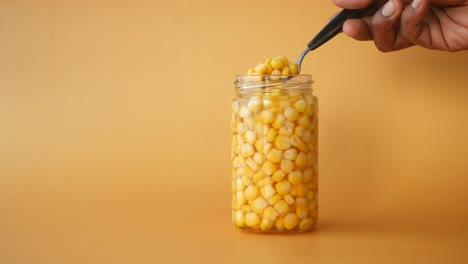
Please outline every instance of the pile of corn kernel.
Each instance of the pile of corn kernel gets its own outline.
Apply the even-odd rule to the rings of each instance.
[[[261,94],[247,97],[239,97],[233,100],[232,112],[232,220],[235,226],[242,228],[260,232],[299,231],[309,230],[314,224],[317,218],[317,176],[318,172],[317,163],[317,99],[309,93],[297,91],[286,94],[275,88],[269,88]]]
[[[278,80],[282,76],[294,75],[299,73],[299,65],[294,63],[290,63],[286,57],[282,56],[276,56],[278,57],[268,58],[263,62],[259,62],[254,68],[249,68],[247,74],[250,75],[269,75],[270,80]]]

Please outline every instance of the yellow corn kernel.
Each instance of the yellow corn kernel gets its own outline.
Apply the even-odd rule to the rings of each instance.
[[[251,201],[258,197],[259,193],[259,188],[253,185],[249,185],[245,190],[244,193],[244,198],[245,196],[246,200]]]
[[[307,206],[305,205],[299,205],[297,206],[296,207],[296,214],[299,219],[305,219],[308,215],[309,210]]]
[[[235,213],[234,220],[234,224],[238,227],[244,227],[245,223],[244,219],[244,215],[242,211],[236,211]]]
[[[235,138],[236,138],[236,141],[238,145],[241,145],[245,143],[242,135],[238,134],[237,134]],[[247,126],[248,125],[244,125],[246,126],[246,130],[248,129]]]
[[[236,179],[236,184],[235,186],[237,191],[244,191],[244,190],[246,187],[241,178],[237,178],[239,179]]]
[[[282,128],[284,123],[285,123],[286,119],[286,117],[282,114],[278,114],[275,119],[273,123],[272,124],[273,127],[278,130]]]
[[[250,130],[245,132],[243,138],[246,143],[253,145],[255,141],[255,135],[254,131]]]
[[[305,169],[303,173],[304,177],[304,182],[308,182],[312,181],[313,177],[313,169],[309,168]]]
[[[268,110],[263,110],[261,113],[261,118],[263,122],[267,124],[272,123],[275,119],[275,115],[272,111]]]
[[[241,176],[245,175],[244,174],[244,167],[240,167],[236,169],[235,174],[240,177]]]
[[[281,161],[282,155],[282,151],[274,148],[270,150],[270,151],[267,155],[268,160],[274,163],[279,163]]]
[[[273,71],[273,69],[270,62],[265,62],[265,65],[267,69],[266,72],[266,74],[271,74]]]
[[[281,170],[285,172],[286,173],[291,173],[294,168],[294,162],[291,162],[293,161],[283,159],[282,161],[281,159],[280,166]]]
[[[281,58],[286,66],[288,66],[290,64],[288,59],[286,58],[288,57],[282,56],[278,56],[278,58]]]
[[[284,218],[284,225],[287,230],[290,230],[297,226],[297,225],[299,221],[298,216],[292,213],[288,213]]]
[[[310,128],[311,127],[311,123],[310,119],[306,116],[302,116],[297,119],[298,126],[299,125],[300,125],[306,128]]]
[[[295,161],[296,166],[300,168],[304,167],[307,163],[307,156],[304,152],[300,152],[297,157]]]
[[[294,197],[298,196],[297,195],[297,191],[294,185],[291,189],[290,194]]]
[[[317,157],[315,152],[311,152],[307,153],[307,163],[309,166],[313,166],[317,161]]]
[[[268,204],[267,203],[263,198],[259,197],[258,197],[252,202],[251,203],[251,207],[254,212],[258,214],[264,213],[263,212],[266,208]]]
[[[236,128],[236,132],[241,135],[242,134],[244,134],[248,129],[248,128],[247,124],[243,123],[244,122],[239,122],[238,124],[237,122]]]
[[[265,74],[267,72],[267,68],[265,64],[261,63],[260,63],[258,64],[257,64],[255,68],[254,67],[256,73],[261,74]]]
[[[248,178],[252,178],[255,172],[248,166],[245,166],[244,169],[244,176],[247,176]]]
[[[284,110],[284,114],[287,119],[294,122],[295,121],[299,118],[299,113],[295,108],[289,107]]]
[[[250,116],[250,117],[245,118],[244,121],[247,125],[248,129],[253,130],[254,128],[254,122],[255,124],[253,117]]]
[[[315,195],[314,191],[312,190],[308,190],[307,195],[307,199],[310,200],[314,199]]]
[[[258,152],[256,152],[255,154],[254,152],[253,159],[257,165],[259,165],[263,164],[263,163],[265,160],[265,156],[262,154]]]
[[[265,184],[266,185],[272,185],[274,182],[272,178],[273,177],[267,176],[263,179],[263,181]]]
[[[260,229],[263,231],[267,231],[271,230],[272,226],[273,228],[274,221],[273,221],[263,218],[261,221],[260,225]]]
[[[261,188],[261,193],[264,198],[268,200],[276,194],[276,192],[272,185],[270,184],[268,184]]]
[[[271,57],[267,57],[265,60],[265,63],[271,63],[272,59]]]
[[[280,216],[278,217],[277,217],[274,223],[275,228],[280,231],[283,230],[284,230],[284,218]]]
[[[284,150],[289,148],[291,146],[290,139],[289,137],[282,135],[278,135],[275,140],[275,147],[280,150]]]
[[[242,167],[245,166],[246,162],[245,158],[241,156],[240,156],[233,158],[233,167],[236,168]]]
[[[248,213],[252,211],[250,206],[248,205],[243,205],[241,208],[242,212],[244,213]]]
[[[277,170],[274,174],[273,172],[272,178],[275,182],[279,182],[282,181],[282,180],[285,176],[286,174],[281,170]]]
[[[299,72],[299,65],[295,63],[291,63],[289,67],[290,67],[291,74],[298,74]]]
[[[286,194],[285,196],[284,194],[284,198],[283,196],[285,202],[290,205],[293,205],[295,201],[294,197],[290,194]]]
[[[294,106],[295,106],[295,108],[298,112],[302,113],[306,110],[307,104],[304,100],[300,100],[296,102]]]
[[[311,211],[315,211],[317,209],[317,205],[316,201],[312,200],[314,201],[310,201],[308,205],[308,209]]]
[[[290,75],[291,73],[289,66],[285,66],[287,67],[284,67],[282,71],[282,75]]]
[[[248,75],[253,75],[255,72],[254,68],[249,68],[247,72]]]
[[[314,219],[310,217],[304,219],[303,218],[299,224],[299,229],[302,230],[306,230],[310,229],[313,225],[314,223]]]
[[[284,216],[289,210],[289,205],[283,200],[279,200],[274,206],[275,210],[279,213],[277,214]]]
[[[252,158],[248,158],[245,162],[246,165],[252,169],[252,171],[256,172],[259,171],[260,167],[257,164]]]
[[[279,57],[276,57],[271,60],[271,65],[273,69],[277,70],[281,70],[287,65],[283,59]]]
[[[255,151],[254,152],[254,148],[251,144],[245,143],[242,146],[242,150],[241,150],[242,155],[246,158],[253,156],[253,155]]]
[[[295,148],[292,148],[285,150],[283,153],[284,158],[288,160],[296,160],[297,156],[297,150]]]
[[[258,225],[259,225],[260,221],[260,217],[255,213],[254,212],[250,212],[245,215],[245,224],[249,227],[254,227]]]
[[[269,128],[268,132],[267,133],[266,138],[268,142],[273,142],[275,139],[278,133],[278,132],[279,131],[274,128]]]
[[[279,129],[278,134],[281,135],[289,137],[293,135],[293,129],[291,128],[285,127],[283,127]]]
[[[256,172],[252,178],[254,183],[257,183],[265,178],[266,174],[264,171],[258,171],[257,174]]]
[[[281,71],[277,69],[274,69],[271,73],[270,80],[278,80],[280,79]]]
[[[250,116],[251,116],[251,112],[249,108],[246,106],[241,106],[240,110],[239,111],[239,116],[242,118],[246,118]]]
[[[294,129],[294,135],[298,136],[300,139],[303,138],[304,134],[305,136],[306,129],[304,127],[300,126],[296,126]]]
[[[277,170],[276,165],[270,161],[265,161],[262,166],[262,170],[266,173],[266,175],[270,176],[271,175]]]
[[[292,184],[298,184],[302,182],[303,175],[302,177],[302,171],[299,170],[291,172],[288,176],[288,181]]]
[[[252,98],[249,100],[248,107],[251,111],[255,113],[259,112],[262,108],[263,104],[262,100],[258,98]]]
[[[283,100],[279,101],[279,104],[280,108],[284,109],[290,106],[291,104],[291,103],[288,99],[288,97],[284,98],[286,100]]]
[[[282,197],[280,196],[282,195],[276,194],[268,200],[268,202],[270,205],[274,205],[279,201],[280,201]]]
[[[236,155],[240,155],[242,151],[242,146],[241,145],[237,145],[234,150],[234,151]]]
[[[241,177],[242,181],[246,186],[251,185],[253,184],[252,179],[251,179],[247,176],[246,175],[242,175]]]
[[[245,204],[246,204],[247,201],[246,200],[244,196],[242,191],[237,191],[236,196],[236,202],[238,207],[240,207]]]
[[[292,187],[290,182],[286,181],[280,181],[282,182],[278,182],[275,186],[276,192],[281,195],[285,195],[288,194]]]
[[[294,130],[293,130],[295,127],[295,123],[291,121],[287,120],[286,119],[284,126],[285,127],[289,129],[291,129],[291,133],[290,136],[292,135]]]
[[[297,206],[302,205],[307,205],[309,202],[307,198],[305,197],[298,197],[297,199],[296,197],[295,203]]]
[[[263,218],[268,220],[273,221],[277,218],[279,214],[278,213],[274,208],[270,206],[271,207],[266,208],[263,214]]]

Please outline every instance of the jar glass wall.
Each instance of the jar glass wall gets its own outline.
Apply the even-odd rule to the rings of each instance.
[[[270,80],[264,76],[236,76],[236,95],[232,101],[231,133],[232,137],[232,221],[236,227],[255,232],[298,232],[310,230],[317,222],[318,210],[318,100],[312,93],[312,77],[308,75],[298,75],[289,80]]]

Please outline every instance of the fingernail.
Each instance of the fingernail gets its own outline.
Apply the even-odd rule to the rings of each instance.
[[[413,0],[411,4],[411,6],[413,9],[417,9],[420,5],[421,4],[421,0]]]
[[[387,17],[388,18],[392,16],[396,11],[396,8],[392,0],[390,0],[384,5],[381,12],[383,16]]]

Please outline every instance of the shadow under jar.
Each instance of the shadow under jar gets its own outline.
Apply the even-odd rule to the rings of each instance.
[[[237,76],[235,83],[236,96],[232,100],[231,135],[232,189],[232,221],[235,226],[245,230],[262,233],[288,233],[308,231],[317,223],[318,209],[318,100],[312,93],[312,75],[300,74],[288,80],[270,80],[268,76]]]

